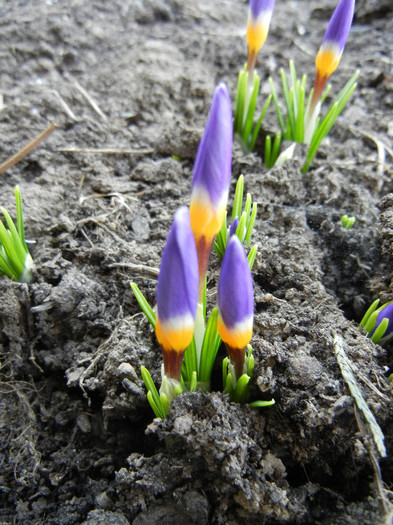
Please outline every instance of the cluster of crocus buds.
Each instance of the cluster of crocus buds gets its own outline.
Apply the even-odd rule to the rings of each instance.
[[[190,209],[182,207],[176,213],[162,256],[157,289],[157,313],[155,319],[155,328],[157,339],[161,346],[163,357],[163,366],[160,396],[168,402],[182,390],[182,362],[185,351],[194,338],[197,348],[198,313],[202,308],[205,275],[213,242],[224,221],[229,190],[232,154],[232,113],[229,93],[225,83],[220,83],[215,90],[206,127],[197,152],[193,174]],[[218,294],[219,311],[215,329],[227,346],[229,358],[235,372],[235,380],[243,374],[246,348],[252,336],[253,314],[253,289],[251,273],[244,248],[237,236],[232,235],[225,252],[219,281]],[[240,222],[235,219],[234,224]]]
[[[250,75],[255,67],[257,56],[259,52],[266,40],[275,3],[275,0],[250,0],[246,35],[248,47],[248,55],[247,70]]]
[[[355,0],[340,0],[329,22],[320,48],[317,54],[315,64],[316,68],[316,72],[312,99],[306,119],[306,133],[305,142],[309,143],[313,133],[320,108],[320,101],[323,91],[328,79],[338,66],[346,43],[353,19],[355,6]]]

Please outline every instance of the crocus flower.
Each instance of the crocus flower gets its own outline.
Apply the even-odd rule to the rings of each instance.
[[[329,22],[323,41],[316,58],[316,76],[314,88],[314,95],[315,101],[319,100],[323,89],[330,75],[334,72],[338,65],[350,30],[354,14],[355,0],[340,0]]]
[[[247,69],[249,73],[253,70],[259,52],[266,40],[272,15],[275,3],[275,0],[250,0],[247,28],[248,60],[248,64]]]
[[[230,360],[235,369],[237,379],[243,374],[244,357],[247,345],[251,340],[253,328],[253,314],[254,310],[252,277],[243,246],[237,236],[233,235],[230,239],[223,258],[218,287],[218,301],[219,313],[217,327],[219,335],[226,345]]]
[[[198,298],[198,263],[195,243],[190,224],[189,211],[187,207],[181,207],[176,213],[162,256],[157,288],[156,336],[162,348],[164,363],[164,372],[167,377],[180,381],[181,364],[183,355],[193,336],[193,330]]]
[[[204,133],[198,148],[193,173],[190,210],[191,226],[194,236],[198,254],[199,272],[199,293],[200,301],[203,291],[204,278],[213,241],[220,229],[224,220],[230,183],[233,134],[232,114],[230,96],[225,83],[220,83],[215,89],[210,112]]]

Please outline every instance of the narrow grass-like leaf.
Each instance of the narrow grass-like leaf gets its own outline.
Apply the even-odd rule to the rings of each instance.
[[[23,273],[24,267],[23,262],[19,259],[17,251],[14,246],[12,241],[12,237],[10,233],[6,229],[2,222],[0,220],[0,242],[2,245],[6,256],[7,256],[9,264],[14,270],[17,276]]]
[[[263,108],[259,118],[254,128],[251,139],[250,143],[249,148],[250,151],[254,151],[255,143],[257,139],[262,122],[268,109],[272,99],[272,95],[269,95],[267,100]]]
[[[235,194],[234,198],[234,202],[232,212],[231,222],[233,222],[236,217],[240,218],[242,211],[243,196],[244,188],[244,176],[240,175],[236,184]]]
[[[216,306],[213,310],[208,321],[201,352],[200,367],[198,376],[198,380],[202,382],[210,382],[212,370],[221,340],[217,330],[218,309]]]
[[[378,343],[380,340],[384,335],[388,327],[389,323],[389,319],[387,318],[383,318],[383,319],[379,324],[375,331],[371,337],[371,339],[374,343]]]
[[[11,241],[14,247],[19,259],[24,266],[24,261],[26,257],[26,251],[13,221],[8,212],[3,207],[1,210],[6,220],[8,227]]]
[[[248,384],[250,380],[250,378],[247,374],[243,374],[237,381],[235,390],[232,396],[232,400],[235,402],[241,403],[246,402],[249,396]]]
[[[21,195],[19,186],[17,185],[15,188],[16,211],[17,217],[17,228],[19,235],[20,238],[26,252],[28,251],[28,249],[25,240],[24,224],[23,215],[23,211]]]
[[[259,92],[260,80],[257,74],[254,72],[253,82],[253,86],[246,118],[243,129],[242,133],[242,137],[245,145],[248,147],[250,142],[250,138],[253,125],[254,116],[255,112],[257,99]],[[248,91],[248,85],[247,88]]]
[[[365,326],[367,323],[371,315],[378,307],[380,300],[378,299],[376,299],[367,310],[359,324],[361,326]]]
[[[249,403],[249,406],[254,408],[271,406],[275,404],[275,400],[273,399],[269,401],[265,401],[259,400]]]
[[[238,226],[236,230],[236,234],[237,236],[240,240],[242,243],[244,240],[244,239],[246,228],[246,214],[243,210],[243,212],[241,215],[240,220]]]
[[[279,103],[277,93],[275,90],[273,81],[271,77],[269,77],[269,82],[271,89],[271,93],[272,95],[275,108],[277,117],[281,131],[284,136],[285,133],[285,128],[284,121],[281,109]]]
[[[191,377],[190,388],[190,392],[192,392],[196,390],[197,386],[197,372],[195,371],[194,370]]]
[[[264,159],[266,167],[267,167],[270,169],[273,165],[271,162],[271,139],[270,135],[267,135],[265,139],[265,144]]]
[[[236,107],[235,112],[234,127],[234,131],[241,136],[242,135],[241,131],[243,126],[243,122],[246,100],[248,78],[247,71],[243,70],[239,72],[238,78],[237,91]]]
[[[247,257],[248,264],[250,268],[250,270],[252,270],[255,260],[257,252],[257,247],[255,244],[252,249],[250,251]]]
[[[147,390],[148,391],[147,396],[149,402],[156,416],[164,419],[166,415],[166,412],[162,404],[161,398],[154,383],[148,370],[143,366],[141,366],[141,374]]]
[[[252,210],[250,218],[248,222],[247,229],[245,237],[245,240],[248,248],[250,246],[251,238],[256,218],[257,212],[257,203],[253,203]]]
[[[287,139],[293,140],[293,135],[295,127],[295,117],[293,107],[293,103],[291,103],[291,99],[290,90],[289,90],[285,73],[282,68],[280,71],[282,83],[283,93],[286,105],[288,122],[287,123],[287,133],[283,136]]]
[[[155,320],[155,314],[153,310],[136,284],[133,281],[130,285],[135,297],[139,304],[143,312],[147,318],[154,330],[155,330],[156,321]]]
[[[198,369],[197,358],[197,354],[194,336],[186,349],[184,354],[184,358],[182,366],[182,376],[186,382],[191,382],[194,370],[196,373]]]

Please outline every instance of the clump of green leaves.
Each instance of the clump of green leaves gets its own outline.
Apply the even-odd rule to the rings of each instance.
[[[16,213],[16,227],[6,208],[1,208],[7,227],[0,221],[0,275],[6,275],[12,280],[21,282],[30,283],[33,279],[32,271],[34,267],[33,261],[27,247],[25,239],[23,215],[22,202],[19,186],[15,186]]]
[[[252,234],[257,213],[257,204],[252,202],[252,198],[251,194],[247,193],[245,204],[243,210],[244,182],[244,178],[241,174],[236,185],[233,208],[231,218],[231,226],[237,220],[236,234],[242,243],[244,242],[248,248],[250,247]],[[226,216],[223,225],[214,242],[213,247],[220,259],[223,258],[230,234],[230,229],[227,224],[227,218]],[[249,268],[252,269],[255,260],[257,249],[254,245],[248,255]]]

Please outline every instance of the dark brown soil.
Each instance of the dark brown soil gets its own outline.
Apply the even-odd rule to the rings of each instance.
[[[393,206],[392,152],[393,120],[393,6],[390,0],[358,1],[355,21],[339,68],[332,78],[332,93],[336,93],[357,67],[360,71],[358,88],[305,176],[300,173],[304,152],[299,146],[291,163],[267,171],[259,150],[247,156],[234,147],[232,191],[239,175],[244,173],[246,189],[260,205],[254,237],[259,249],[254,271],[256,317],[253,343],[256,365],[251,391],[254,399],[275,399],[276,406],[257,410],[229,402],[221,390],[218,368],[214,393],[185,393],[175,399],[167,420],[154,420],[139,371],[142,363],[159,379],[161,356],[155,337],[131,293],[129,283],[135,280],[151,304],[155,303],[156,271],[175,209],[189,202],[192,166],[216,83],[225,80],[234,99],[238,72],[246,57],[244,34],[248,7],[242,0],[185,2],[178,0],[93,1],[3,0],[0,4],[2,103],[0,114],[1,163],[54,121],[59,127],[38,149],[2,175],[0,204],[14,211],[13,188],[19,183],[24,201],[26,232],[37,267],[35,282],[29,286],[0,278],[0,499],[0,524],[171,524],[181,520],[193,524],[357,524],[390,523],[389,493],[378,483],[378,461],[385,489],[393,484],[391,390],[385,377],[393,354],[368,340],[357,324],[373,299],[392,300]],[[314,56],[336,1],[299,0],[291,2],[277,1],[269,36],[257,66],[265,95],[270,74],[278,81],[279,71],[293,57],[298,70],[314,75]],[[387,457],[380,461],[369,432],[340,371],[333,344],[336,333],[340,338],[363,396],[384,432]],[[345,213],[357,216],[353,230],[343,230],[339,218]],[[219,264],[212,254],[209,288],[214,292]],[[266,116],[266,127],[276,128],[273,110]]]

